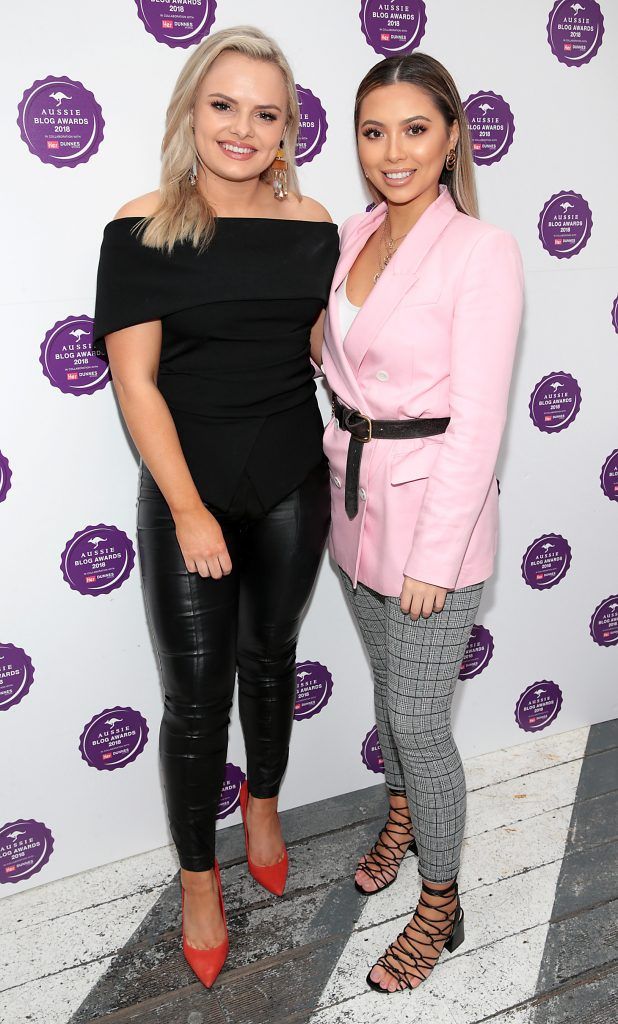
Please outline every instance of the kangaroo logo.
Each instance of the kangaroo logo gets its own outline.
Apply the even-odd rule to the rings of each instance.
[[[486,102],[482,104],[479,104],[479,109],[486,115],[488,111],[493,110],[495,108],[488,103]]]
[[[559,381],[553,381],[550,386],[555,390],[561,389],[562,385]]]
[[[84,330],[80,328],[76,328],[68,333],[78,341],[84,336],[87,336],[89,332]]]
[[[618,610],[618,605],[617,603],[613,603],[609,606],[610,610],[615,611],[617,608]]]
[[[319,713],[328,702],[332,694],[333,683],[331,674],[325,666],[318,662],[303,661],[296,664],[297,689],[294,710],[294,718],[305,720],[310,718]]]
[[[534,693],[537,697],[540,696],[545,693],[545,690],[542,688],[540,688],[536,690],[535,689]]]
[[[60,91],[55,91],[57,92],[50,93],[49,96],[56,101],[56,106],[59,108],[63,100],[67,101],[72,99],[72,97],[67,95]]]
[[[564,202],[560,204],[560,206],[564,211],[565,212],[569,209],[574,208],[574,204],[573,204],[568,201],[564,201]]]
[[[8,838],[15,840],[20,836],[25,835],[25,831],[22,831],[16,830],[8,834]]]
[[[578,3],[576,3],[571,5],[571,9],[573,10],[575,14],[579,13],[581,11],[585,10],[584,6]]]
[[[553,548],[555,546],[549,542],[548,542],[543,545],[542,546],[543,550],[547,551],[548,550]]]
[[[96,536],[89,539],[88,542],[90,544],[96,549],[99,543],[105,542],[107,538],[103,538],[98,536]]]
[[[112,726],[121,722],[122,722],[122,719],[114,717],[111,718],[105,721],[104,725],[105,724]]]

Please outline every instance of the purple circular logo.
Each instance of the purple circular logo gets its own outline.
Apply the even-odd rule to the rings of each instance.
[[[123,768],[132,762],[141,754],[148,739],[148,728],[145,718],[132,708],[108,708],[91,718],[80,737],[80,752],[87,765],[100,771],[113,771],[117,768]]]
[[[522,560],[521,571],[525,583],[533,589],[538,590],[548,589],[556,585],[564,578],[571,564],[571,550],[569,544],[561,535],[549,534],[537,538],[528,548]]]
[[[384,763],[376,725],[367,734],[362,744],[361,751],[362,760],[366,767],[373,772],[378,773],[384,773]]]
[[[309,90],[297,84],[296,88],[300,110],[300,120],[299,131],[296,146],[296,164],[299,166],[312,160],[320,153],[326,140],[328,127],[325,111],[319,99]]]
[[[556,0],[548,19],[547,34],[550,48],[559,61],[568,66],[580,66],[589,62],[596,54],[601,46],[604,30],[604,22],[600,7],[596,0],[585,0],[574,3],[570,0]]]
[[[602,469],[600,478],[602,490],[609,499],[614,501],[618,501],[618,450],[614,450],[607,458]]]
[[[326,667],[317,662],[305,661],[296,665],[296,697],[294,709],[294,720],[301,720],[308,719],[319,713],[328,702],[332,694],[333,684],[332,676]]]
[[[550,198],[541,211],[538,224],[539,237],[544,248],[550,255],[560,259],[568,259],[578,254],[588,242],[593,224],[591,211],[585,199],[578,193],[571,191],[563,191]]]
[[[246,777],[244,772],[237,766],[232,763],[227,763],[216,816],[217,819],[222,819],[233,813],[240,805],[240,789]]]
[[[124,532],[113,526],[99,525],[89,526],[75,534],[67,544],[61,556],[61,568],[64,578],[71,588],[83,595],[97,596],[101,594],[106,594],[122,585],[129,576],[134,565],[135,555],[132,543]]]
[[[618,298],[617,296],[613,304],[612,311],[612,324],[616,333],[618,333]]]
[[[60,167],[72,167],[88,161],[97,151],[103,138],[104,122],[101,109],[94,96],[81,83],[62,76],[57,78],[49,76],[43,80],[36,81],[24,94],[18,106],[18,123],[22,138],[32,153],[42,161]]]
[[[491,632],[481,625],[474,624],[460,669],[459,680],[465,680],[475,677],[483,671],[493,656],[494,642]]]
[[[209,34],[215,19],[216,0],[163,0],[136,0],[138,15],[147,30],[158,41],[172,47],[186,47],[198,43]]]
[[[34,680],[34,668],[31,660],[24,650],[11,644],[0,644],[0,711],[5,710],[19,703],[28,692]]]
[[[59,320],[47,333],[41,347],[40,361],[45,375],[51,383],[65,394],[81,395],[90,394],[105,387],[111,377],[108,364],[93,353],[93,319],[86,315]]]
[[[515,708],[515,718],[519,727],[526,732],[532,732],[539,731],[545,728],[555,720],[562,706],[562,693],[558,685],[551,681],[543,680],[532,684],[520,695]]]
[[[568,427],[578,414],[581,404],[581,390],[576,379],[569,374],[562,371],[556,371],[542,378],[535,387],[530,397],[529,410],[532,421],[537,428],[543,432],[550,433],[558,432]]]
[[[363,34],[371,47],[378,53],[385,56],[402,55],[410,52],[417,48],[424,34],[426,25],[426,10],[424,0],[361,0],[360,17]]]
[[[10,489],[12,473],[7,457],[0,452],[0,502],[5,500]]]
[[[33,819],[22,819],[5,824],[0,830],[0,883],[19,882],[28,879],[42,869],[49,860],[53,850],[54,840],[50,829],[44,824]]]
[[[608,647],[618,644],[618,595],[612,595],[604,600],[595,610],[590,622],[590,634],[597,645]]]
[[[132,763],[143,750],[148,739],[148,727],[145,718],[137,711],[129,707],[115,707],[103,711],[92,718],[85,727],[80,737],[79,748],[82,758],[90,766],[100,770],[112,771]]]
[[[464,107],[470,132],[474,162],[478,165],[488,165],[499,161],[507,152],[513,140],[515,129],[514,118],[508,103],[499,94],[489,91],[472,94],[464,103]]]

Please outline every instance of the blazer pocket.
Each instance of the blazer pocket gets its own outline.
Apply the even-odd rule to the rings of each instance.
[[[412,450],[399,454],[395,451],[391,464],[391,484],[395,485],[427,478],[430,474],[441,446],[442,440],[437,440],[420,438],[416,440],[418,446]]]
[[[405,294],[399,303],[399,308],[405,309],[428,305],[434,305],[438,303],[442,292],[442,284],[438,281],[424,282],[419,280],[416,284],[411,287]]]

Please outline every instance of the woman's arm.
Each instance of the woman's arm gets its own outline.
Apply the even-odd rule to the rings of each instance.
[[[450,422],[428,480],[410,551],[404,569],[405,576],[415,581],[426,581],[436,588],[454,589],[472,532],[494,479],[495,467],[506,418],[510,383],[523,303],[523,273],[520,253],[515,239],[506,232],[495,229],[482,236],[469,256],[457,297],[452,326],[449,394]]]
[[[325,310],[323,310],[316,321],[311,332],[311,360],[315,371],[314,376],[321,376],[323,329],[325,314]],[[302,213],[302,219],[313,221],[332,223],[332,218],[328,210],[320,203],[308,196],[304,196],[301,203],[297,204],[296,211]]]
[[[320,314],[313,327],[311,333],[311,359],[316,372],[313,376],[318,376],[322,375],[321,367],[322,365],[322,352],[324,336],[324,325],[326,310],[324,309]]]
[[[157,320],[123,329],[106,335],[106,343],[113,384],[123,416],[132,439],[166,500],[175,522],[177,537],[188,571],[218,578],[231,572],[231,562],[220,526],[202,502],[187,465],[170,411],[156,384],[160,356],[162,332],[161,321]]]

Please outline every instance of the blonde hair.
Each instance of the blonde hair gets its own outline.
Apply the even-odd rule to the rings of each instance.
[[[459,127],[459,140],[456,150],[456,162],[452,171],[443,168],[439,181],[446,185],[458,209],[462,212],[474,217],[479,217],[471,142],[466,118],[459,92],[451,75],[441,63],[427,54],[416,52],[402,57],[391,57],[383,60],[370,69],[359,85],[356,96],[354,116],[356,135],[359,125],[361,104],[364,98],[376,88],[401,82],[414,85],[422,89],[430,96],[442,115],[449,129],[456,120]],[[368,181],[370,191],[375,202],[383,202],[384,196]]]
[[[191,122],[191,113],[202,80],[218,56],[227,51],[274,64],[281,70],[287,90],[288,108],[284,135],[284,152],[288,165],[288,188],[301,199],[295,165],[295,151],[300,117],[298,100],[293,73],[283,53],[275,41],[255,27],[238,26],[217,32],[203,41],[184,64],[176,83],[166,112],[166,125],[161,150],[160,202],[154,214],[142,220],[136,227],[144,245],[170,251],[177,242],[189,241],[197,248],[203,249],[211,241],[215,231],[215,213],[198,189],[189,182],[190,171],[197,156]],[[261,175],[261,180],[272,181],[272,171],[269,167]]]

